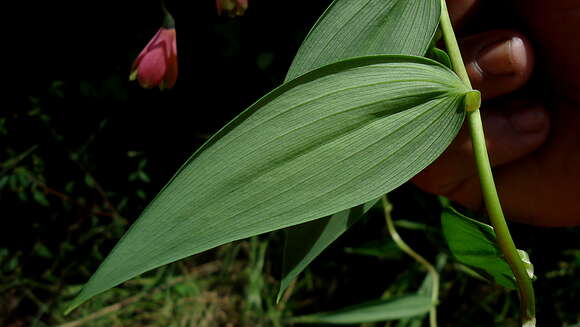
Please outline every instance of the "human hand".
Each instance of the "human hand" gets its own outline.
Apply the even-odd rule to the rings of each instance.
[[[524,34],[511,30],[495,30],[465,38],[460,43],[466,66],[474,87],[482,92],[484,102],[482,109],[486,139],[497,187],[506,216],[510,219],[530,224],[552,226],[580,225],[580,3],[576,0],[514,0],[509,2],[513,10],[510,14],[521,17],[527,27]],[[468,131],[465,126],[456,139],[439,159],[412,180],[424,191],[442,195],[475,211],[481,210],[483,205],[478,177],[475,168]],[[474,11],[478,0],[448,0],[449,11],[457,27]],[[530,81],[532,69],[537,80],[543,82],[541,91],[514,92]],[[534,53],[537,58],[534,68]],[[481,17],[488,20],[495,17]]]

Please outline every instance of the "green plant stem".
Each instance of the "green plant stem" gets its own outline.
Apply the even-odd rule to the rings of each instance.
[[[515,276],[519,292],[521,313],[524,326],[535,326],[535,299],[532,283],[511,236],[502,210],[493,177],[486,146],[480,110],[476,110],[467,113],[467,119],[472,141],[476,165],[479,175],[484,202],[491,222],[495,230],[497,243]],[[472,87],[465,68],[447,9],[445,0],[441,0],[441,14],[440,25],[443,32],[443,38],[455,72],[464,83],[470,88]]]
[[[430,327],[437,327],[436,306],[438,302],[439,290],[439,275],[434,266],[430,264],[427,260],[417,253],[402,240],[396,229],[391,215],[392,207],[388,201],[386,195],[381,198],[388,231],[393,240],[400,249],[419,263],[431,274],[432,280],[432,302],[433,306],[430,311],[429,315],[430,321]]]

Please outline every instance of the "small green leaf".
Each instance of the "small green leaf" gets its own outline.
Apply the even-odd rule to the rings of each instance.
[[[41,257],[50,259],[54,257],[51,251],[42,243],[39,242],[35,244],[34,250],[35,254]]]
[[[88,174],[86,174],[84,180],[85,178],[85,184],[90,188],[95,188],[96,186],[95,182],[92,176]]]
[[[404,183],[436,159],[454,139],[464,120],[463,97],[468,90],[453,72],[433,61],[419,57],[385,55],[352,59],[326,66],[306,74],[272,91],[241,114],[204,144],[182,167],[151,203],[115,247],[70,306],[69,311],[91,297],[143,272],[228,242],[318,219],[372,200]]]
[[[137,189],[139,190],[136,190],[136,194],[139,198],[143,200],[146,199],[146,194],[144,190],[140,189]]]
[[[19,261],[19,257],[18,256],[14,256],[6,263],[5,267],[8,272],[16,271],[15,270],[19,268],[18,267],[20,263]]]
[[[10,175],[6,175],[1,177],[0,178],[0,190],[1,190],[5,187],[8,182],[10,177],[8,176]]]
[[[451,252],[457,260],[469,266],[476,268],[485,272],[498,284],[509,289],[516,289],[515,278],[509,266],[495,242],[495,233],[492,227],[467,217],[450,207],[445,207],[441,216],[443,233]]]
[[[422,295],[409,295],[390,299],[384,299],[373,301],[331,312],[314,314],[293,318],[291,322],[298,323],[316,323],[339,324],[353,324],[394,320],[421,315],[429,312],[433,305],[430,296]]]
[[[144,171],[140,170],[138,172],[139,177],[141,181],[146,183],[150,183],[150,179],[148,175]]]
[[[451,60],[449,56],[445,51],[440,49],[436,47],[431,47],[433,48],[430,48],[427,54],[427,57],[436,61],[451,69],[452,69],[452,65]]]
[[[31,173],[26,169],[28,168],[20,167],[15,169],[15,173],[17,173],[16,175],[19,181],[19,185],[21,188],[25,188],[29,186],[32,183],[31,178]]]
[[[32,191],[34,200],[41,205],[46,207],[50,206],[50,204],[43,192],[36,190],[34,190]]]
[[[517,251],[520,256],[523,263],[526,268],[527,273],[529,278],[533,280],[537,278],[536,277],[534,271],[534,266],[531,262],[530,258],[527,252],[519,249]]]

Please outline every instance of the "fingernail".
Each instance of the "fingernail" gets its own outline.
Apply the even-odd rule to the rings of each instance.
[[[511,124],[516,131],[520,133],[536,133],[544,130],[547,126],[548,118],[545,111],[540,108],[527,108],[518,110],[510,114],[509,120]]]
[[[486,47],[479,52],[477,62],[482,71],[486,74],[493,75],[507,75],[516,73],[523,70],[526,64],[526,52],[523,40],[518,37],[512,37],[511,39],[500,41]]]

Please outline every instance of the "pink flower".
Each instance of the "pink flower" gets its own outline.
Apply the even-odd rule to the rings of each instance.
[[[216,0],[216,7],[219,16],[222,12],[226,12],[230,17],[239,16],[243,15],[246,10],[248,6],[248,0]]]
[[[159,86],[161,90],[172,88],[175,84],[177,77],[178,70],[177,61],[176,32],[175,27],[164,27],[168,24],[164,24],[138,56],[134,62],[131,69],[130,80],[137,79],[140,85],[145,88],[150,88]]]

